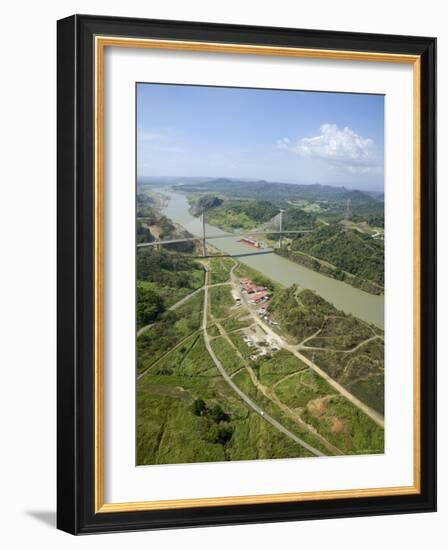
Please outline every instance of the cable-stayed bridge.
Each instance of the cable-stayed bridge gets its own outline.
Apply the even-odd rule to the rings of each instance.
[[[284,224],[285,212],[282,208],[275,216],[255,229],[237,233],[207,234],[206,218],[203,212],[201,216],[202,226],[202,235],[198,236],[192,236],[163,240],[157,240],[150,242],[137,244],[137,248],[141,248],[180,243],[187,242],[198,241],[202,242],[203,255],[206,256],[206,243],[211,240],[225,238],[249,238],[265,234],[274,235],[278,235],[278,247],[282,247],[282,236],[294,235],[312,232],[312,229],[304,228],[292,229],[284,230]]]

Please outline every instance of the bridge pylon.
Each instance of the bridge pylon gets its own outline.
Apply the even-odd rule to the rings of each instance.
[[[206,255],[206,232],[205,225],[206,227],[205,214],[205,210],[203,210],[202,213],[202,254],[204,258]]]
[[[284,209],[280,209],[279,214],[279,249],[281,249],[282,245],[283,224],[283,215],[285,211]]]

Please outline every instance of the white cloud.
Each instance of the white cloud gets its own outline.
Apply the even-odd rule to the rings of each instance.
[[[352,173],[364,173],[380,170],[377,149],[374,142],[371,138],[362,137],[346,126],[340,130],[336,124],[329,124],[327,123],[320,126],[320,135],[313,137],[306,137],[294,142],[290,138],[286,137],[277,141],[277,147],[286,150],[304,157],[313,157],[325,160],[334,166],[339,167]]]

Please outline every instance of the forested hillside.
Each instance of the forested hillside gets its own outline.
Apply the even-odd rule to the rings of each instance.
[[[180,254],[162,249],[158,250],[151,247],[140,249],[137,255],[137,322],[138,328],[158,320],[168,307],[203,284],[204,274],[202,266],[197,262]]]
[[[154,242],[156,236],[158,240],[167,240],[192,236],[188,232],[176,225],[168,218],[160,212],[153,198],[145,193],[139,193],[136,198],[136,211],[137,215],[136,232],[136,240],[137,244]],[[164,245],[166,249],[187,253],[193,253],[195,248],[195,243],[191,241]]]
[[[175,189],[190,196],[193,204],[193,211],[196,215],[203,211],[198,207],[203,200],[205,205],[214,211],[213,215],[223,226],[232,227],[229,223],[224,223],[225,205],[232,206],[228,211],[234,218],[232,223],[240,223],[239,227],[248,228],[246,216],[252,217],[250,207],[254,201],[263,204],[269,204],[273,216],[281,208],[287,209],[288,213],[292,210],[308,213],[313,218],[317,217],[332,222],[338,221],[346,217],[348,207],[352,221],[360,222],[364,221],[376,227],[384,227],[384,203],[381,195],[340,187],[317,184],[310,185],[277,183],[262,181],[239,181],[223,178],[202,182],[193,182],[175,186]],[[266,221],[267,208],[263,207],[261,211],[253,213],[255,217]],[[210,203],[211,198],[218,203]],[[220,204],[224,198],[224,204]]]
[[[289,249],[292,252],[298,251],[328,262],[334,265],[340,270],[353,274],[357,277],[371,281],[382,287],[384,286],[384,241],[373,239],[370,235],[362,233],[356,230],[347,229],[338,224],[323,226],[311,233],[300,235],[291,242]]]

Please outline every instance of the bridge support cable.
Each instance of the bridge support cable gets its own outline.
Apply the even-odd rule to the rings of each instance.
[[[243,233],[227,233],[219,235],[206,235],[206,217],[204,211],[202,214],[202,234],[197,236],[169,239],[161,241],[157,240],[150,242],[138,243],[136,248],[155,247],[159,250],[162,245],[197,241],[201,243],[202,247],[202,254],[205,258],[207,254],[206,247],[207,241],[216,239],[233,237],[236,238],[243,238],[248,236],[265,235],[265,234],[278,235],[278,247],[282,248],[282,240],[285,235],[297,235],[312,232],[313,229],[284,230],[284,214],[285,210],[281,209],[279,213],[268,222],[254,230],[247,230]],[[271,229],[267,225],[274,221],[279,229]]]

